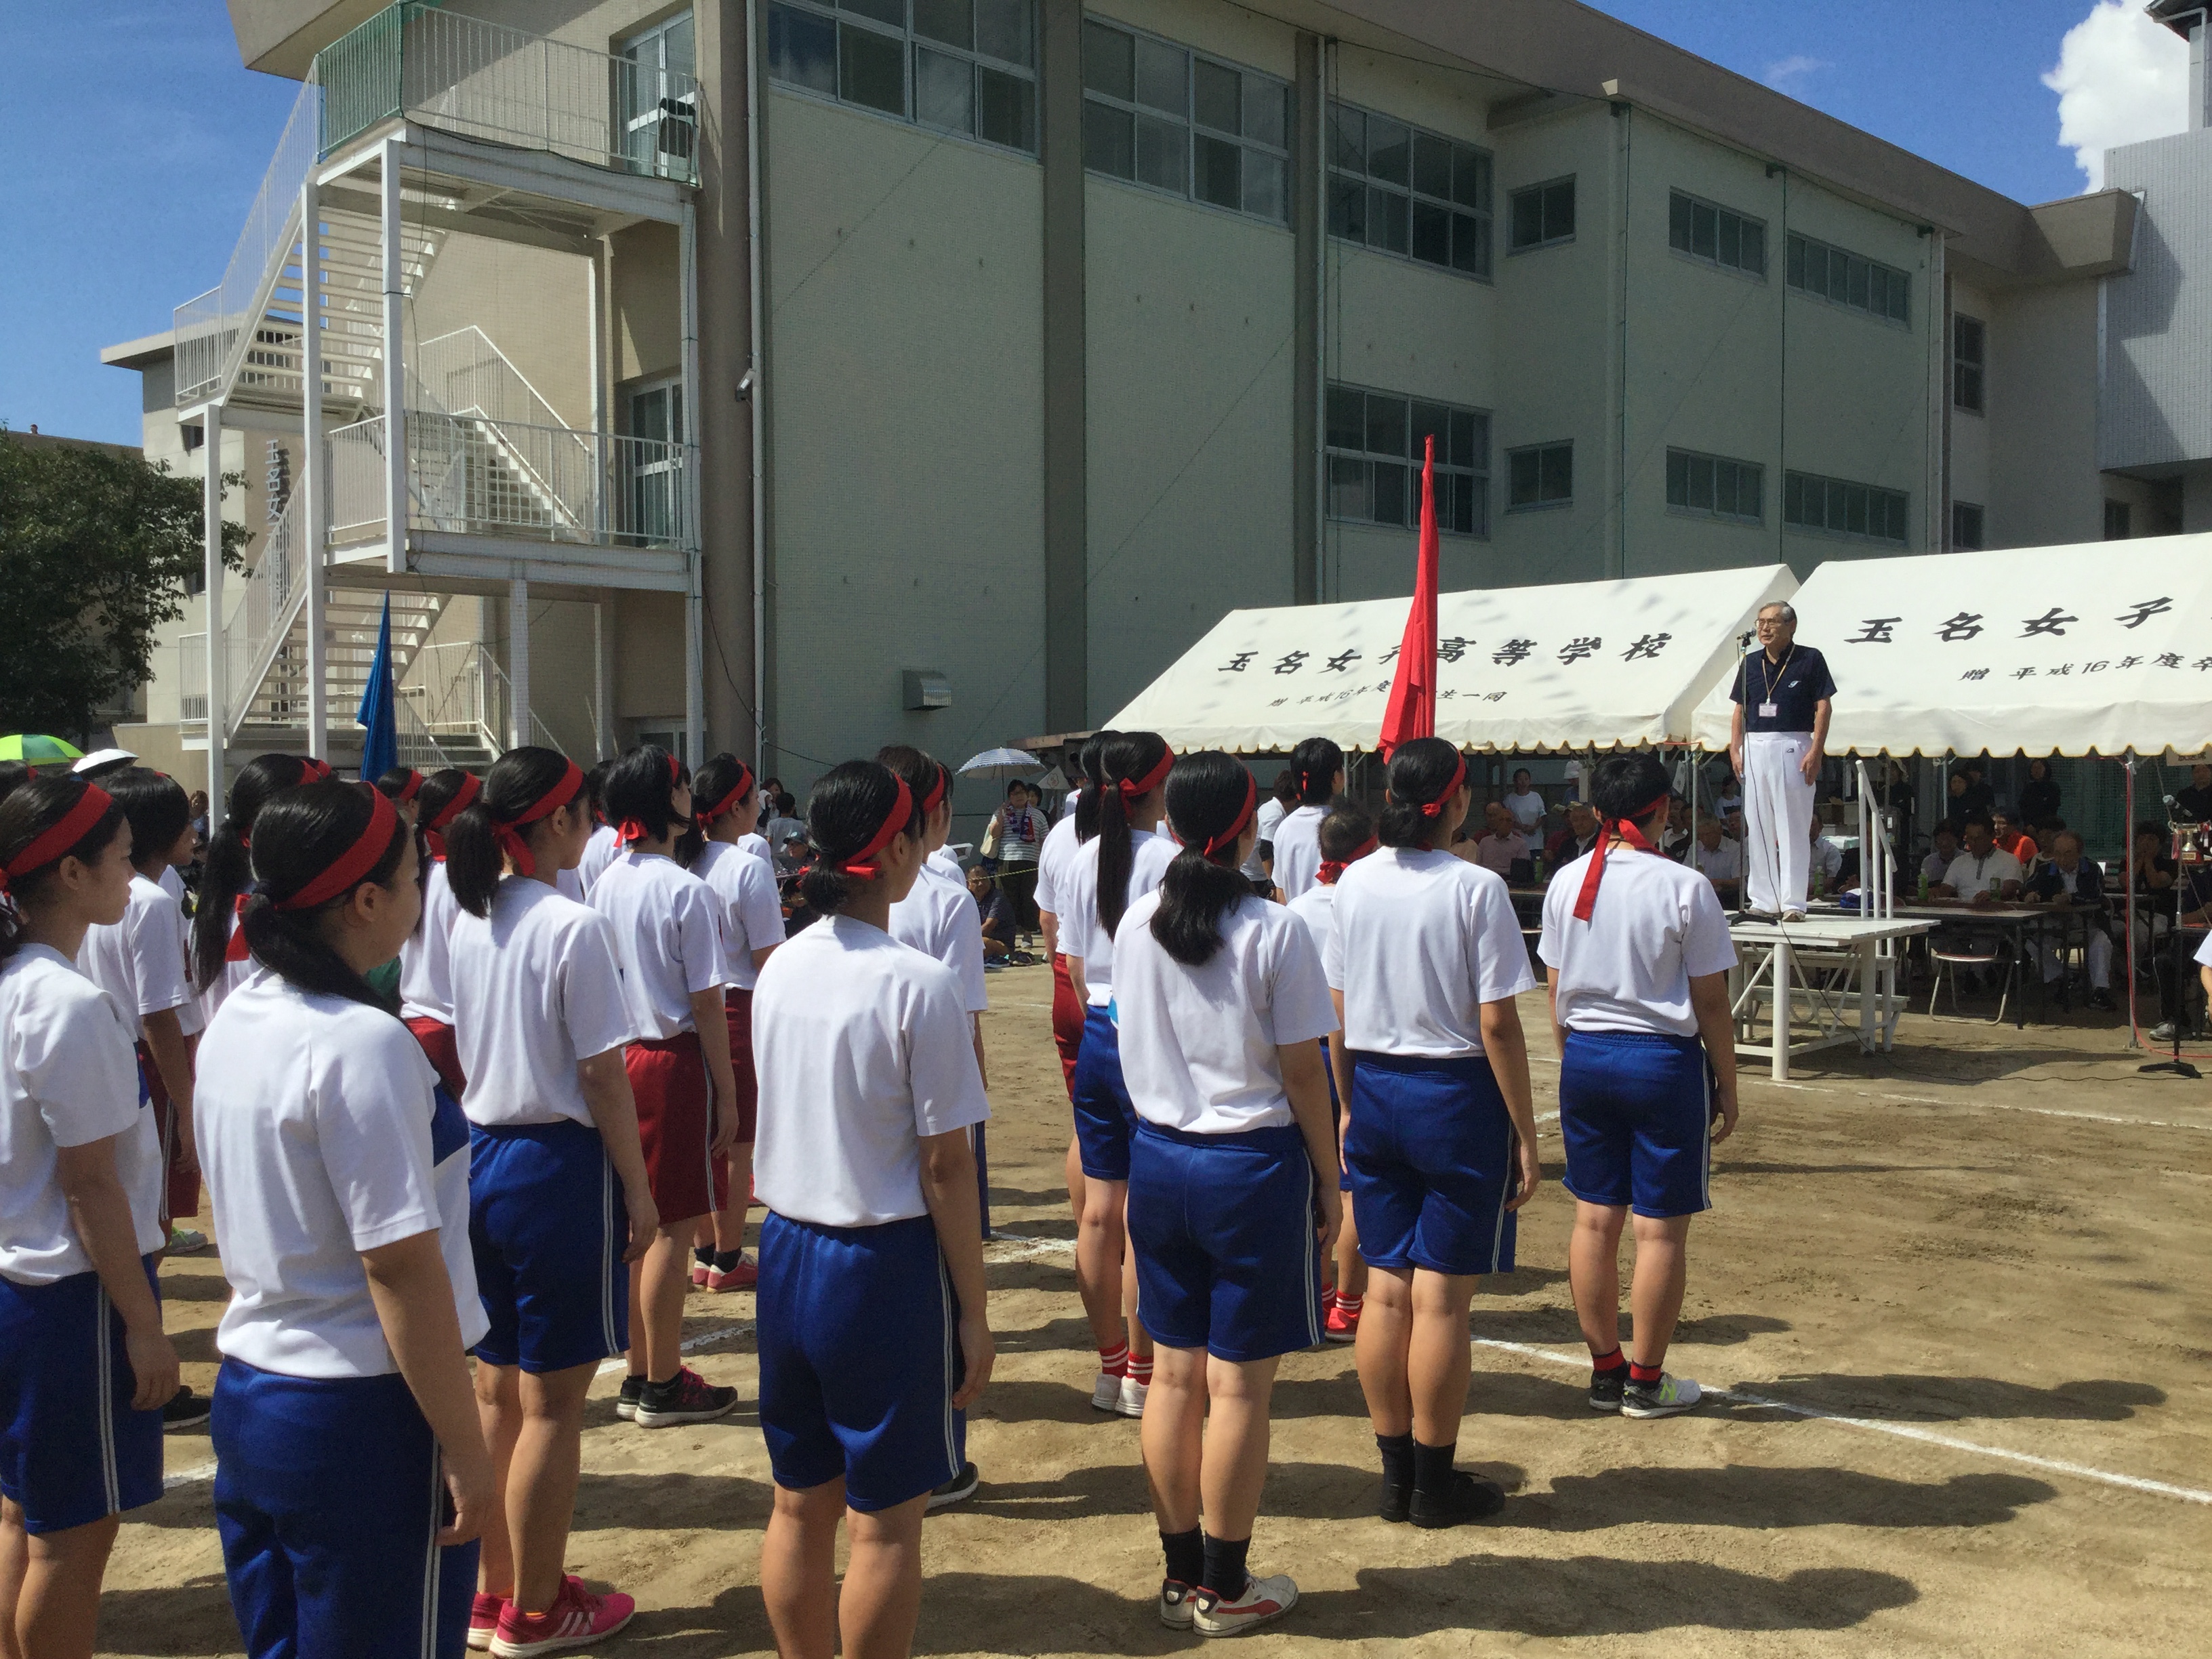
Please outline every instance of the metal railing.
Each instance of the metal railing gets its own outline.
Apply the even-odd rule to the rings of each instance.
[[[325,156],[380,123],[402,115],[449,132],[550,153],[631,173],[696,185],[696,78],[409,0],[372,17],[317,55],[316,70],[328,92],[320,127],[320,149]]]
[[[425,737],[471,744],[496,755],[507,751],[514,706],[512,684],[500,662],[480,641],[461,641],[423,647],[416,654],[414,669],[400,689],[399,702],[409,709]],[[559,750],[562,747],[533,708],[531,715],[532,738],[539,744]]]
[[[323,120],[322,88],[312,68],[296,100],[219,285],[173,308],[177,403],[182,406],[218,392],[258,325],[269,295],[297,246],[297,210],[301,185],[317,159],[318,134]]]
[[[683,476],[690,455],[686,445],[414,409],[407,413],[407,476],[410,526],[456,533],[501,535],[551,541],[632,547],[688,547],[690,542]],[[343,545],[374,539],[385,532],[385,421],[380,415],[335,429],[329,434],[332,544]]]

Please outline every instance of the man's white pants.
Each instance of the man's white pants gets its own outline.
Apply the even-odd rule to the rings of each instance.
[[[1775,914],[1806,908],[1809,880],[1810,830],[1814,808],[1815,787],[1802,776],[1802,764],[1812,744],[1809,733],[1753,732],[1746,734],[1744,791],[1746,881],[1744,902],[1748,909]]]
[[[2101,927],[2093,922],[2084,929],[2085,963],[2093,990],[2109,990],[2111,966],[2113,951],[2112,938]],[[2046,983],[2060,978],[2067,945],[2063,942],[2048,945],[2032,941],[2028,946],[2031,956],[2042,961],[2042,977]]]

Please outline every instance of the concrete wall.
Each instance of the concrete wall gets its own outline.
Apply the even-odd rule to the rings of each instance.
[[[2108,280],[2100,461],[2106,467],[2166,466],[2212,459],[2212,127],[2108,151],[2107,178],[2113,185],[2144,193],[2132,271]]]
[[[592,426],[587,262],[580,258],[525,246],[458,234],[448,239],[408,307],[406,348],[411,354],[438,336],[476,325],[533,386],[565,426],[586,430]],[[672,313],[676,289],[671,285],[664,303]]]
[[[1990,319],[1989,544],[1992,548],[2066,544],[2101,540],[2104,489],[2096,465],[2097,289],[2094,283],[2014,290],[1996,295]]]

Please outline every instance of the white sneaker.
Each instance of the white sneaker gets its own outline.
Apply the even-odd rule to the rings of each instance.
[[[1126,1379],[1102,1370],[1096,1378],[1091,1402],[1094,1409],[1103,1413],[1118,1413],[1121,1409],[1122,1385]]]
[[[1188,1631],[1194,1627],[1196,1593],[1193,1587],[1171,1579],[1164,1579],[1158,1604],[1158,1622],[1170,1630]]]
[[[1638,1419],[1656,1419],[1680,1413],[1695,1408],[1701,1402],[1702,1392],[1696,1381],[1663,1373],[1656,1383],[1640,1383],[1632,1381],[1623,1389],[1620,1412],[1623,1416]]]
[[[1212,1636],[1234,1636],[1281,1616],[1297,1604],[1299,1594],[1294,1582],[1285,1574],[1265,1578],[1251,1577],[1243,1595],[1233,1601],[1223,1601],[1204,1588],[1196,1591],[1194,1625],[1202,1635]]]
[[[1151,1384],[1125,1376],[1121,1381],[1119,1396],[1115,1409],[1121,1415],[1131,1418],[1141,1418]]]

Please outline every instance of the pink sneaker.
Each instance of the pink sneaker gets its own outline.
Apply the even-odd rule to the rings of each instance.
[[[717,1266],[710,1270],[707,1281],[707,1288],[711,1291],[719,1292],[756,1289],[758,1279],[758,1270],[755,1262],[741,1253],[738,1260],[726,1269]]]
[[[478,1651],[489,1650],[503,1612],[508,1604],[507,1598],[495,1594],[479,1591],[474,1595],[466,1643],[469,1649]]]
[[[586,1646],[623,1628],[635,1614],[634,1598],[614,1591],[603,1595],[589,1591],[576,1576],[566,1576],[551,1607],[542,1613],[524,1613],[509,1602],[504,1606],[489,1649],[499,1659],[516,1659]]]
[[[1332,1343],[1348,1344],[1355,1341],[1360,1312],[1357,1310],[1348,1312],[1340,1305],[1333,1304],[1328,1307],[1325,1318],[1324,1334],[1327,1340]]]

